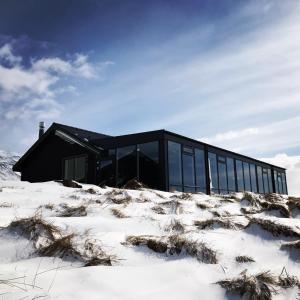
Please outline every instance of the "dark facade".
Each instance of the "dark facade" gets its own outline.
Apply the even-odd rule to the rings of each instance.
[[[54,123],[24,155],[14,166],[14,170],[21,172],[21,179],[26,181],[35,182],[64,179],[73,179],[80,182],[121,187],[130,179],[137,179],[152,188],[168,191],[176,190],[185,192],[226,193],[240,191],[251,191],[257,193],[269,193],[274,192],[287,195],[287,186],[285,169],[242,155],[216,147],[164,130],[153,131],[113,137],[60,124]]]

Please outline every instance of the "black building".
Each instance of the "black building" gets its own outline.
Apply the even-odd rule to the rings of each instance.
[[[110,136],[60,124],[53,123],[45,133],[43,133],[43,124],[40,124],[40,137],[15,165],[13,169],[21,173],[21,179],[30,182],[35,182],[64,179],[72,179],[80,182],[121,187],[129,180],[134,178],[152,188],[168,191],[176,190],[185,192],[224,193],[240,191],[251,191],[257,193],[269,193],[274,192],[287,195],[287,186],[285,169],[242,155],[200,142],[165,130],[161,130],[118,136]]]

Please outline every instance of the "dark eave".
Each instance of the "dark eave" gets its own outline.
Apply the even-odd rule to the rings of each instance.
[[[57,123],[53,123],[43,135],[32,145],[18,161],[13,167],[14,172],[15,171],[21,171],[20,168],[21,166],[24,162],[39,146],[49,135],[56,132],[56,131],[64,133],[67,136],[71,139],[87,149],[95,153],[99,153],[102,149],[93,145],[87,141],[75,135],[69,131],[63,126],[62,125]]]
[[[200,144],[223,152],[226,153],[236,156],[239,156],[246,159],[258,162],[258,163],[266,165],[280,169],[285,170],[287,169],[259,160],[252,157],[248,156],[238,153],[228,150],[202,142],[185,136],[176,133],[170,132],[172,131],[162,130],[166,133],[165,134],[177,137],[177,138],[184,139],[191,141],[191,142]]]

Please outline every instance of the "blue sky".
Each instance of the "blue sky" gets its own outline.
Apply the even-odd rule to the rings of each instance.
[[[2,0],[0,7],[0,149],[22,152],[28,148],[36,138],[38,121],[44,120],[48,126],[55,121],[113,135],[117,135],[163,128],[252,156],[272,158],[279,154],[296,157],[300,152],[299,132],[300,128],[300,3],[296,1],[228,1],[206,0],[198,1],[98,1],[94,0],[72,1]]]

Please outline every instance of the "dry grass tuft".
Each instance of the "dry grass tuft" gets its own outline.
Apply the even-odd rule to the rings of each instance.
[[[278,286],[279,286],[285,289],[288,288],[290,288],[296,286],[300,287],[300,283],[299,279],[295,276],[288,274],[288,273],[285,267],[284,267],[279,277],[278,278]]]
[[[5,202],[1,202],[0,204],[0,208],[10,208],[14,206],[12,203]]]
[[[183,193],[176,193],[176,194],[171,196],[170,198],[173,198],[183,200],[192,200],[193,196],[193,194],[191,193],[187,193],[181,192]]]
[[[63,186],[73,188],[82,188],[82,185],[81,185],[75,181],[71,180],[63,179],[65,180],[60,180],[56,181],[59,182],[63,184]]]
[[[75,248],[73,242],[74,236],[76,235],[72,234],[68,235],[60,238],[53,241],[53,242],[46,246],[40,247],[36,251],[38,255],[43,256],[53,257],[57,257],[65,259],[68,258],[68,259],[73,258],[73,259],[82,260],[82,256],[80,254]]]
[[[97,194],[97,192],[94,188],[90,188],[86,190],[83,191],[90,194]]]
[[[185,237],[181,235],[173,235],[168,238],[169,252],[170,255],[176,254],[178,255],[184,252],[189,255],[196,258],[199,261],[210,264],[215,264],[218,262],[217,257],[217,253],[206,245],[204,242],[199,242],[190,240]]]
[[[215,218],[198,221],[194,221],[194,225],[200,229],[202,230],[205,229],[212,229],[217,225],[223,228],[230,229],[235,229],[233,230],[244,228],[242,227],[245,227],[240,224],[236,223],[230,218],[219,217],[215,217]]]
[[[252,206],[256,207],[260,207],[260,202],[259,195],[257,195],[253,193],[248,192],[244,192],[242,199],[243,200],[245,200],[249,202]]]
[[[158,205],[155,206],[151,208],[154,212],[158,214],[165,215],[166,213],[164,208]]]
[[[190,256],[194,257],[199,261],[210,264],[217,264],[217,252],[211,249],[204,243],[190,240],[185,237],[177,234],[167,237],[143,236],[127,236],[125,244],[130,244],[136,246],[146,246],[155,252],[160,253],[165,253],[168,255],[175,255],[186,254]]]
[[[118,218],[128,218],[128,216],[123,213],[120,209],[116,208],[112,208],[111,210],[112,214]]]
[[[61,217],[77,217],[86,216],[87,214],[87,207],[83,205],[81,205],[76,207],[72,207],[66,204],[63,204],[61,205],[63,209],[61,213],[58,215]]]
[[[272,203],[280,203],[281,201],[281,204],[284,200],[281,195],[274,193],[268,193],[270,194],[266,194],[263,196],[266,201]]]
[[[204,210],[205,209],[215,208],[214,207],[214,206],[206,202],[197,202],[196,205],[197,207]]]
[[[286,203],[288,206],[290,210],[299,209],[300,211],[300,197],[288,197],[287,203]]]
[[[300,250],[300,240],[296,240],[298,241],[287,242],[282,244],[281,247],[283,249],[295,249]]]
[[[277,223],[271,220],[258,218],[251,218],[247,226],[245,227],[248,227],[252,225],[258,225],[263,229],[269,232],[274,236],[285,235],[283,236],[290,237],[300,237],[300,234],[291,227],[286,225]]]
[[[42,237],[53,241],[57,236],[61,236],[60,230],[54,225],[43,220],[40,214],[36,213],[33,217],[25,218],[16,220],[11,222],[6,229],[10,231],[18,234],[36,242],[40,237]]]
[[[177,232],[182,233],[185,231],[185,228],[183,224],[180,220],[174,219],[172,219],[170,224],[167,226],[166,226],[165,230],[168,231],[173,231]]]
[[[115,255],[109,255],[103,251],[103,250],[97,242],[96,240],[87,239],[85,242],[84,247],[84,255],[83,253],[85,263],[84,265],[85,267],[90,266],[95,266],[99,265],[112,266],[115,262],[119,261]]]
[[[244,263],[251,262],[255,262],[255,261],[252,257],[248,256],[246,256],[242,255],[244,256],[238,256],[234,259],[239,263]]]
[[[130,244],[136,246],[146,246],[153,251],[159,253],[164,253],[167,251],[168,247],[167,243],[158,238],[154,236],[150,236],[144,235],[146,236],[128,236],[126,239],[126,240],[125,244]]]
[[[247,275],[246,270],[241,273],[239,277],[231,279],[227,279],[217,282],[220,286],[227,290],[227,292],[236,293],[243,297],[244,295],[247,299],[256,300],[267,300],[272,299],[272,295],[277,293],[275,287],[277,283],[277,278],[272,274],[268,271],[259,273],[254,275]]]
[[[176,200],[172,200],[168,201],[162,202],[159,204],[167,207],[170,209],[170,213],[175,214],[181,214],[183,213],[183,209],[182,204],[180,201]]]
[[[291,214],[289,208],[286,204],[280,203],[270,203],[266,202],[261,204],[264,208],[265,205],[265,210],[268,211],[274,210],[278,210],[281,216],[286,218],[290,218],[291,216]]]
[[[107,199],[113,203],[116,204],[122,204],[126,205],[133,201],[133,199],[130,195],[124,194],[122,192],[123,197],[108,197]]]
[[[136,180],[136,179],[132,179],[128,181],[123,187],[125,189],[137,190],[146,189],[148,188],[148,186],[144,184],[143,183]]]

